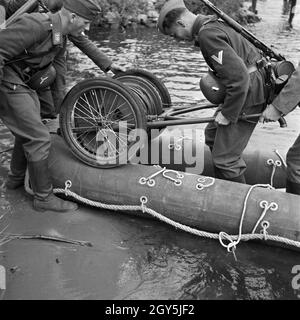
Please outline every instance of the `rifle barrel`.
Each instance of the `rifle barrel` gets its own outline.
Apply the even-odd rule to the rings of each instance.
[[[39,0],[29,0],[22,6],[10,17],[0,26],[0,29],[2,29],[8,26],[12,23],[23,14],[29,12],[33,11],[34,9],[38,4]]]
[[[214,12],[230,26],[236,31],[239,33],[256,47],[261,50],[268,56],[279,61],[282,61],[286,59],[281,55],[276,53],[269,47],[261,41],[258,39],[250,32],[233,19],[230,17],[208,0],[200,0]]]

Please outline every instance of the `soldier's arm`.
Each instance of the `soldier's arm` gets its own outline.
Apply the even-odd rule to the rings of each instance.
[[[207,63],[217,74],[226,89],[226,96],[222,107],[222,111],[223,116],[233,123],[237,123],[241,110],[245,103],[250,83],[250,77],[248,71],[244,62],[232,48],[225,32],[215,28],[204,28],[199,35],[202,41],[199,41],[201,51]]]
[[[33,45],[38,42],[46,36],[48,32],[44,25],[38,18],[33,15],[24,14],[10,26],[0,32],[0,83],[3,77],[3,70],[5,63],[12,60],[23,53]]]
[[[89,40],[87,36],[81,35],[77,37],[71,36],[68,37],[71,42],[76,46],[94,62],[101,70],[105,72],[109,71],[110,67],[111,67],[112,63],[111,59],[98,48],[93,42]]]
[[[285,115],[294,110],[300,101],[300,66],[298,66],[287,84],[282,90],[278,96],[276,97],[272,103],[274,107],[280,111],[281,113]]]

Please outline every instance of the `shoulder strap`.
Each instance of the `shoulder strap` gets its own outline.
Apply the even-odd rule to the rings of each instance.
[[[62,25],[61,20],[59,14],[45,13],[49,17],[51,21],[52,35],[52,42],[54,46],[57,46],[63,44]],[[8,61],[5,65],[9,65],[20,61],[26,60],[29,56],[29,55],[25,49],[25,54],[23,54],[19,56],[12,60]],[[30,57],[35,58],[42,57],[52,51],[52,49],[48,50],[50,51],[44,52],[40,52],[35,54],[30,55]]]
[[[63,43],[62,24],[61,19],[59,13],[51,14],[53,13],[48,13],[49,16],[51,21],[52,33],[52,41],[54,46],[59,45],[60,45]]]

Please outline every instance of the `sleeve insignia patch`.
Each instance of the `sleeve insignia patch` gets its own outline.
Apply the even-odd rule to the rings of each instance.
[[[211,58],[217,62],[218,63],[222,65],[223,63],[223,50],[218,53],[218,57],[214,55],[213,54]]]

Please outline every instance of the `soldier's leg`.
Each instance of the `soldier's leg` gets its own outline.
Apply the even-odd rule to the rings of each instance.
[[[13,190],[18,188],[24,185],[24,181],[27,165],[27,159],[26,159],[23,147],[24,140],[19,136],[15,136],[15,141],[11,161],[10,165],[10,169],[6,183],[6,188]],[[6,110],[9,110],[8,100],[4,91],[0,90],[0,102],[1,100],[0,109],[0,117],[6,113]]]
[[[290,0],[290,13],[288,22],[291,28],[293,28],[293,27],[292,23],[295,15],[296,9],[297,0]]]
[[[49,87],[48,88],[40,90],[37,92],[40,102],[41,114],[41,118],[44,119],[55,119],[57,116],[55,109],[53,100],[52,93]]]
[[[38,210],[49,210],[60,211],[77,210],[77,205],[60,199],[54,196],[48,165],[48,158],[51,142],[50,134],[46,126],[42,123],[40,115],[40,106],[37,94],[26,86],[17,86],[8,84],[4,85],[2,83],[1,87],[6,93],[8,104],[6,108],[1,108],[1,117],[5,125],[17,136],[21,137],[24,141],[23,146],[28,162],[28,167],[30,179],[34,194],[34,208]]]
[[[22,186],[24,186],[24,182],[27,166],[27,159],[24,152],[23,146],[24,140],[16,135],[10,166],[10,171],[8,175],[8,179],[6,183],[6,187],[9,189],[13,190],[18,188]]]
[[[227,126],[218,126],[216,134],[214,146],[212,152],[212,156],[213,162],[216,168],[216,176],[217,178],[236,182],[245,183],[244,173],[246,169],[246,165],[242,157],[242,154],[247,145],[255,127],[256,123],[249,122],[243,121],[239,121],[235,124],[231,124]]]
[[[216,133],[217,131],[217,127],[215,123],[210,123],[206,126],[205,131],[205,143],[210,149],[212,151],[214,145]]]
[[[299,135],[292,147],[289,150],[287,154],[287,184],[286,191],[289,193],[300,195],[300,135]]]

